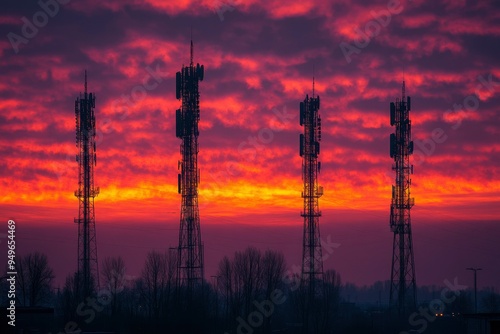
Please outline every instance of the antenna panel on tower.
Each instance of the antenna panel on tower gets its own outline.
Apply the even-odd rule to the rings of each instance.
[[[390,136],[390,157],[393,158],[395,156],[396,152],[396,136],[393,132]]]

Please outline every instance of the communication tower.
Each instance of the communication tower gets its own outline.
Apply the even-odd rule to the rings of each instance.
[[[395,183],[392,187],[392,199],[390,211],[390,230],[394,233],[391,275],[390,302],[391,307],[397,309],[399,314],[403,315],[416,307],[416,283],[412,237],[410,211],[414,204],[414,198],[410,197],[411,176],[414,167],[410,163],[410,156],[413,152],[413,143],[411,135],[411,122],[409,113],[411,108],[411,98],[405,96],[405,83],[403,79],[402,92],[402,98],[390,103],[390,124],[395,127],[395,133],[390,134],[390,155],[394,160],[392,167],[396,174]]]
[[[181,108],[176,110],[176,136],[182,140],[180,148],[182,159],[178,165],[180,172],[178,176],[178,191],[181,196],[181,208],[178,253],[177,272],[178,286],[184,286],[190,291],[202,284],[204,271],[203,246],[201,240],[200,222],[198,202],[198,185],[200,181],[200,173],[197,162],[198,158],[198,141],[199,131],[198,127],[200,116],[198,85],[204,76],[204,66],[199,64],[193,65],[193,44],[191,40],[191,54],[189,66],[182,66],[182,70],[176,73],[176,98],[181,100]]]
[[[79,217],[74,219],[74,223],[78,224],[78,280],[79,286],[84,297],[90,296],[99,285],[97,251],[95,221],[94,198],[99,194],[99,187],[94,187],[94,167],[96,166],[95,117],[94,109],[95,107],[95,93],[87,93],[87,74],[85,70],[85,91],[75,100],[76,136],[76,144],[79,153],[75,156],[79,166],[79,177],[78,188],[74,194],[78,198],[79,206]]]
[[[322,248],[320,239],[319,218],[321,215],[319,208],[319,199],[323,194],[323,187],[318,185],[318,175],[322,164],[318,160],[318,156],[320,152],[321,130],[321,117],[319,116],[320,100],[320,96],[314,97],[314,78],[313,81],[313,97],[306,96],[303,102],[300,102],[300,124],[304,129],[304,133],[300,135],[300,155],[302,158],[302,175],[304,184],[302,193],[303,201],[303,210],[300,215],[304,218],[303,233],[303,249],[301,281],[303,286],[307,291],[307,300],[312,300],[322,294],[323,265],[322,258]]]

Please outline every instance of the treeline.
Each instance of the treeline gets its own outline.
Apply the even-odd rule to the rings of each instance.
[[[306,325],[311,333],[388,333],[390,327],[396,324],[387,309],[389,282],[377,282],[371,286],[360,287],[350,284],[342,284],[340,275],[333,270],[326,271],[321,286],[321,293],[313,302],[305,300],[307,293],[300,284],[300,275],[289,268],[282,253],[271,250],[262,251],[251,247],[220,260],[215,276],[207,277],[205,282],[189,294],[182,288],[177,288],[177,258],[173,252],[148,252],[139,278],[128,276],[125,261],[120,257],[105,258],[100,265],[100,286],[92,296],[82,297],[78,290],[78,274],[67,276],[63,289],[57,290],[53,288],[54,275],[46,255],[36,252],[17,259],[16,301],[18,306],[33,307],[49,307],[54,309],[54,318],[49,329],[52,333],[86,331],[103,331],[121,333],[301,333]],[[473,306],[473,297],[470,291],[461,291],[453,302],[446,306],[445,314],[471,313]],[[480,310],[486,312],[500,312],[500,296],[491,290],[480,291]],[[441,287],[420,287],[418,292],[423,306],[438,295]],[[2,279],[2,305],[6,305],[7,283]],[[403,319],[397,330],[406,330],[408,321]]]

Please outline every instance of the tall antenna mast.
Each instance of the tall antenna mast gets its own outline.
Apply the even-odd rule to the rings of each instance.
[[[320,152],[321,130],[321,119],[319,115],[320,101],[319,96],[315,97],[310,97],[306,95],[304,101],[300,103],[300,125],[304,127],[304,132],[300,134],[300,156],[302,157],[303,185],[303,190],[302,194],[303,202],[303,211],[300,213],[304,220],[303,225],[303,235],[301,285],[305,292],[305,299],[303,319],[305,332],[310,333],[316,332],[314,326],[315,309],[323,295],[323,266],[322,251],[320,239],[319,219],[321,215],[319,208],[319,199],[323,194],[323,187],[318,185],[318,175],[320,171],[320,163],[317,158]],[[313,78],[313,95],[314,93],[314,76]]]
[[[199,82],[203,80],[204,74],[204,66],[199,64],[193,65],[193,42],[191,38],[191,66],[182,66],[182,70],[176,73],[176,98],[181,100],[181,108],[176,110],[176,137],[182,139],[181,148],[182,159],[179,164],[180,170],[178,176],[178,191],[181,196],[181,207],[177,270],[177,283],[179,287],[184,287],[189,294],[202,285],[204,272],[203,247],[201,239],[200,221],[198,201],[198,185],[200,181],[200,175],[198,167],[198,144],[200,111],[199,102]]]
[[[390,212],[390,228],[393,233],[393,249],[391,275],[390,306],[398,311],[399,315],[403,316],[416,307],[416,283],[412,237],[410,211],[414,204],[414,198],[410,197],[411,174],[413,174],[413,167],[410,163],[410,156],[413,152],[413,143],[411,135],[411,122],[410,118],[411,98],[405,96],[405,83],[403,79],[402,90],[402,98],[390,103],[390,124],[395,127],[395,133],[390,134],[390,155],[394,160],[392,167],[396,174],[395,183],[392,187],[392,198]]]
[[[78,174],[79,176],[78,187],[74,194],[78,199],[79,206],[78,217],[74,219],[74,223],[78,224],[78,282],[82,298],[84,299],[91,296],[99,286],[95,220],[94,199],[99,193],[99,187],[94,186],[94,169],[96,165],[95,118],[94,110],[95,106],[95,94],[91,93],[87,94],[87,73],[85,70],[85,93],[75,100],[76,136],[76,145],[78,149],[78,153],[76,157],[78,164]]]

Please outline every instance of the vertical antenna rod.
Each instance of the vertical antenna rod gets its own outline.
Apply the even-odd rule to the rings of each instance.
[[[315,95],[315,78],[314,63],[313,65],[313,77],[312,92],[312,96],[314,99]]]
[[[190,64],[192,67],[193,63],[193,42],[191,38],[190,54]]]
[[[411,122],[409,113],[411,108],[411,97],[406,97],[405,83],[403,79],[402,90],[402,98],[390,103],[390,124],[395,127],[395,133],[390,134],[390,156],[395,160],[392,169],[396,172],[395,183],[392,187],[392,198],[390,212],[390,230],[394,233],[391,275],[390,302],[391,307],[397,309],[400,315],[404,315],[416,307],[416,284],[411,225],[410,211],[414,204],[414,198],[410,197],[411,174],[413,174],[413,167],[410,163],[410,156],[413,152],[413,143],[411,135]]]

